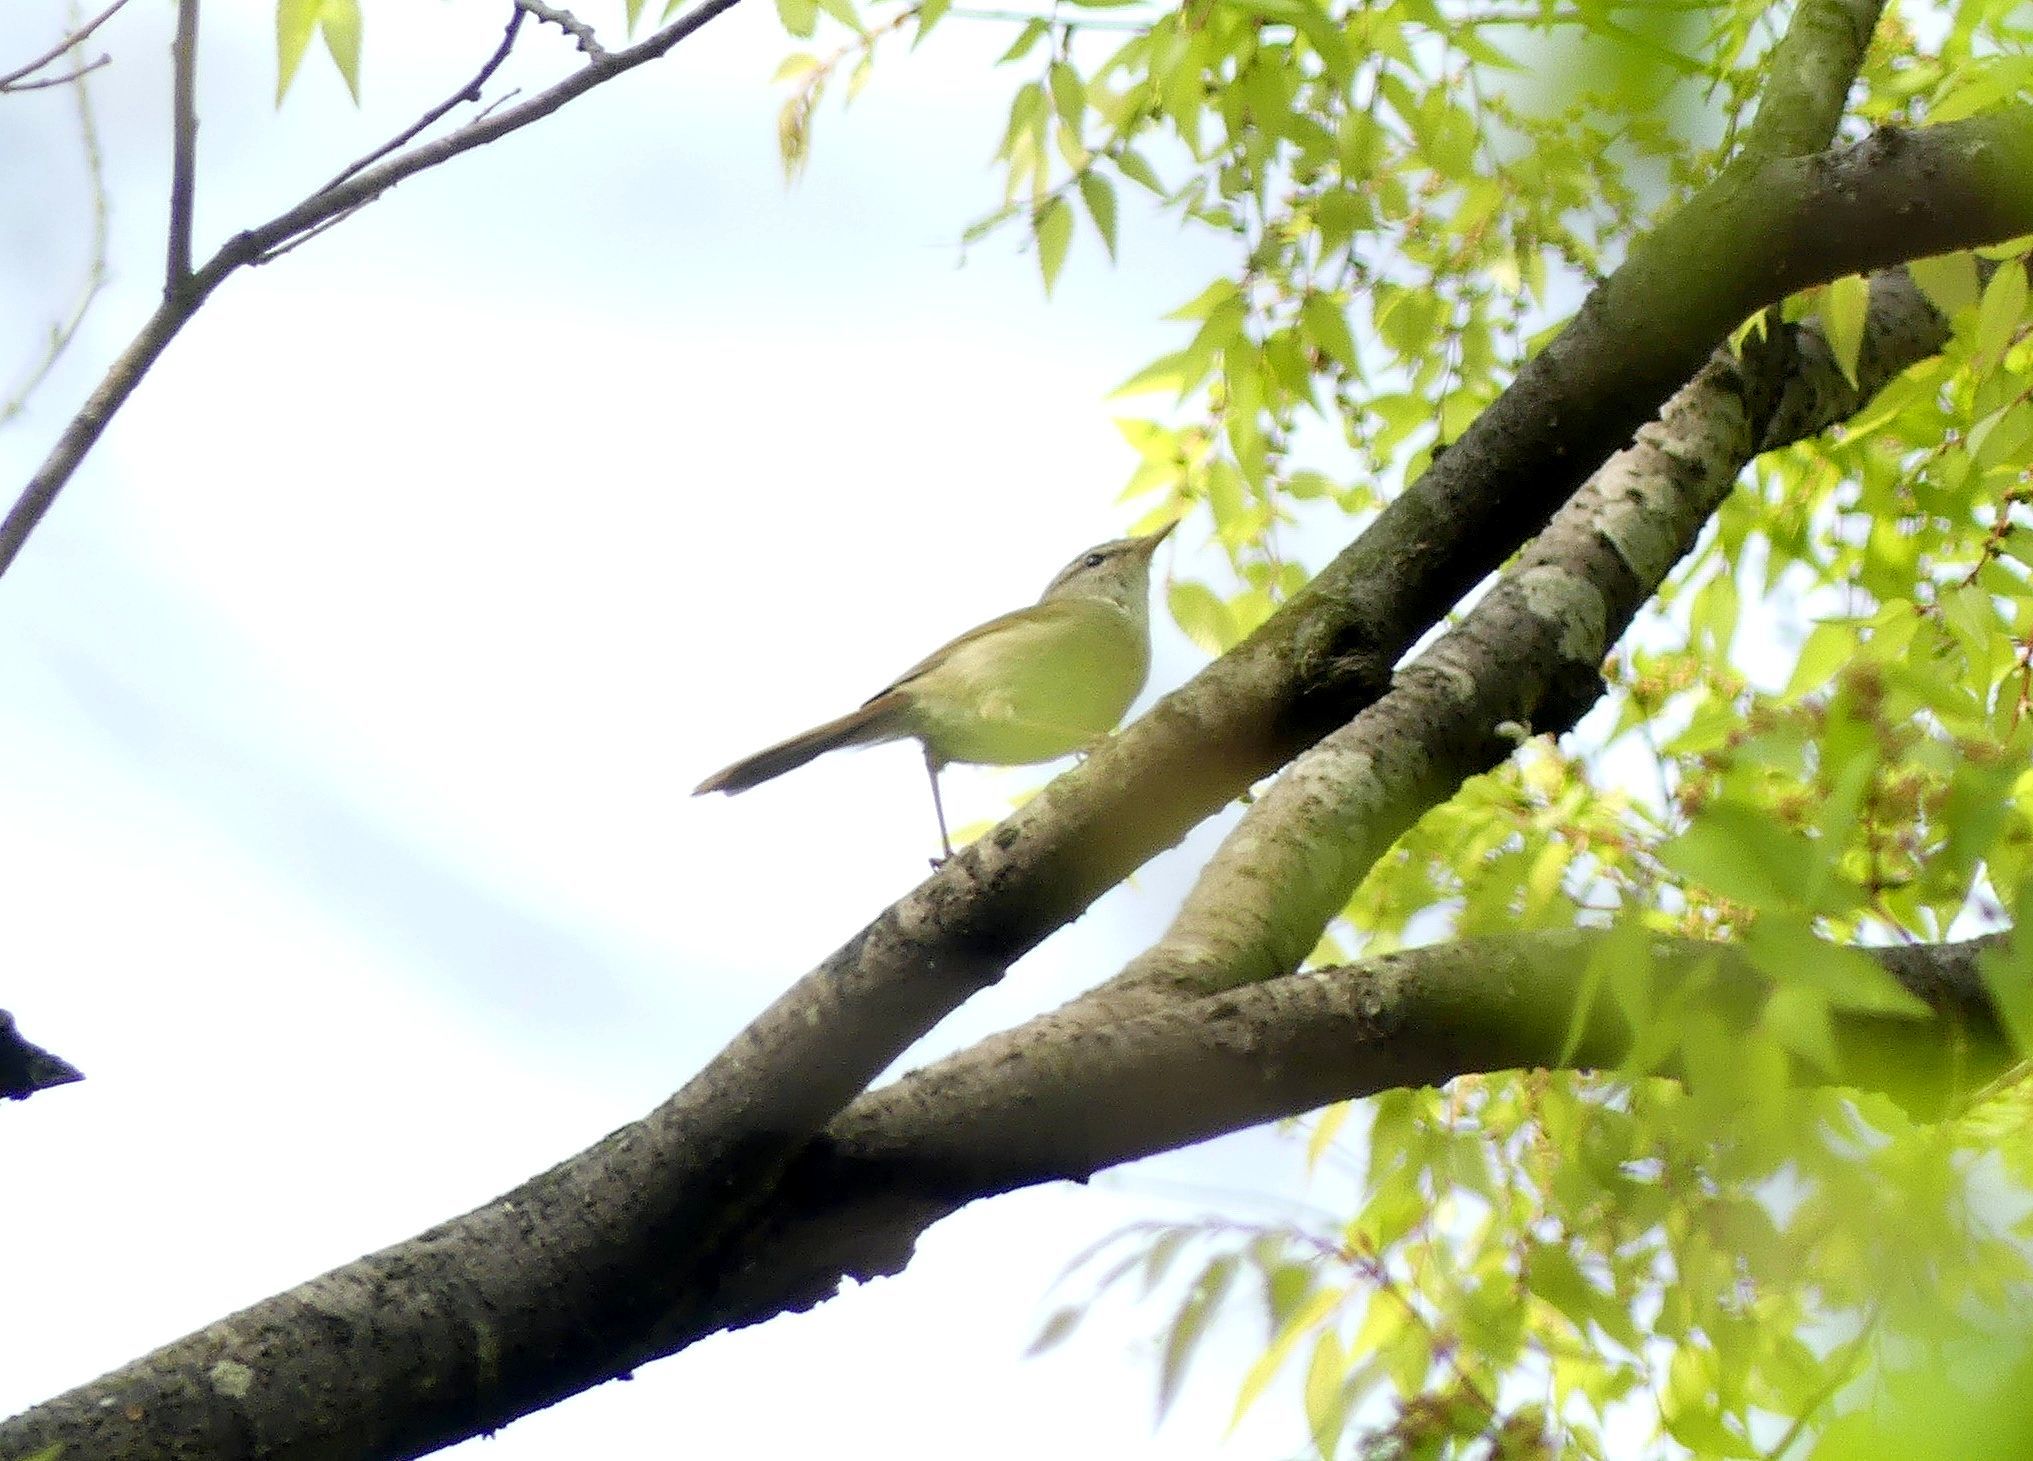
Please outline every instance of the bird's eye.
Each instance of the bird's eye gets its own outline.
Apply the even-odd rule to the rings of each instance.
[[[1083,567],[1094,568],[1101,566],[1105,560],[1105,555],[1099,552],[1087,554],[1083,561]]]

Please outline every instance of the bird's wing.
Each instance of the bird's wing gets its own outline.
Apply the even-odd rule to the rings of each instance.
[[[961,648],[1003,632],[1015,630],[1027,636],[1048,637],[1096,614],[1119,614],[1119,610],[1107,600],[1062,599],[1037,603],[996,617],[976,626],[944,644],[905,671],[870,699],[869,704],[894,690],[907,687],[910,681],[942,664]]]

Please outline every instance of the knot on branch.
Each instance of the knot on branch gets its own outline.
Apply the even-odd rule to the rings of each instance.
[[[578,50],[594,60],[605,60],[608,55],[606,48],[600,44],[591,26],[577,19],[570,11],[544,3],[544,0],[516,0],[516,8],[531,15],[541,22],[556,26],[572,38]]]

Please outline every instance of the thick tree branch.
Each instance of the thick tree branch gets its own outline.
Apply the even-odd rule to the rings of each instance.
[[[1546,536],[1556,542],[1586,537],[1620,517],[1602,504],[1630,499],[1711,497],[1741,472],[1749,439],[1762,450],[1789,444],[1861,409],[1894,374],[1941,348],[1948,328],[1901,268],[1875,277],[1856,386],[1847,381],[1814,325],[1776,330],[1753,355],[1739,362],[1724,353],[1582,491],[1578,502]],[[1232,966],[1202,961],[1170,969],[1151,955],[1062,1009],[990,1038],[859,1100],[831,1126],[819,1152],[866,1142],[913,1147],[925,1127],[968,1121],[954,1112],[957,1092],[980,1092],[1006,1077],[1025,1088],[1002,1108],[1010,1124],[1054,1099],[1028,1088],[1061,1080],[1069,1042],[1103,1040],[1140,1020],[1182,1020],[1188,1030],[1236,986],[1277,988],[1314,975],[1266,978],[1273,964],[1244,942]],[[824,1158],[806,1154],[766,1218],[721,1263],[731,1285],[703,1313],[695,1303],[669,1314],[662,1336],[672,1349],[721,1327],[748,1323],[823,1299],[843,1277],[900,1270],[919,1232],[957,1206],[997,1188],[908,1186],[885,1198],[874,1179],[842,1189],[855,1195],[833,1206],[821,1197],[835,1177]],[[1931,1007],[1956,1014],[1959,1030],[1984,1028],[1989,1018],[1971,960],[1981,941],[1939,955],[1903,950],[1875,951]],[[1444,1022],[1429,1029],[1427,1053],[1454,1037],[1455,1059],[1497,1066],[1545,1062],[1483,1043],[1473,1020],[1451,1037]],[[1083,1140],[1111,1145],[1119,1123],[1140,1131],[1152,1113],[1107,1104],[1072,1105]],[[1393,1084],[1437,1081],[1473,1068],[1470,1064],[1402,1071],[1384,1059],[1361,1094]],[[1920,1073],[1939,1067],[1941,1030],[1901,1025],[1899,1031],[1922,1046],[1901,1056]],[[1088,1159],[1062,1147],[1063,1165],[1044,1175],[1079,1178],[1099,1165],[1160,1149],[1127,1144],[1113,1157]],[[1458,957],[1445,946],[1416,956],[1445,964]],[[998,1151],[1011,1141],[1008,1124],[988,1141]],[[1499,662],[1524,647],[1490,645]],[[926,1170],[943,1170],[945,1158],[923,1155]],[[1666,543],[1626,551],[1661,553]],[[1177,948],[1170,934],[1157,949]]]
[[[496,1423],[675,1348],[718,1327],[761,1320],[788,1302],[813,1303],[844,1274],[902,1267],[918,1232],[961,1200],[952,1184],[908,1190],[881,1204],[861,1186],[828,1207],[803,1177],[767,1208],[727,1202],[753,1226],[697,1248],[674,1221],[668,1188],[683,1190],[701,1175],[681,1136],[720,1100],[746,1101],[758,1147],[795,1116],[808,1085],[835,1089],[870,1037],[849,959],[812,1000],[785,999],[696,1084],[651,1118],[484,1209],[257,1306],[0,1427],[0,1455],[70,1437],[88,1455],[207,1455],[404,1455]],[[1806,329],[1797,349],[1777,344],[1733,373],[1718,367],[1702,389],[1726,392],[1739,379],[1766,404],[1752,411],[1804,434],[1859,406],[1891,372],[1939,347],[1944,330],[1902,272],[1877,281],[1860,372],[1863,391],[1851,389]],[[1024,1067],[1049,1085],[1061,1060],[1059,1037],[1126,1026],[1118,1009],[1101,1000],[1073,1005],[1047,1037],[1035,1027],[1000,1037],[856,1103],[834,1128],[828,1152],[908,1106],[936,1125],[945,1092]],[[909,942],[956,929],[986,937],[940,876],[850,946],[884,962],[906,958]],[[913,973],[945,994],[981,972],[962,952],[934,948]],[[1640,461],[1671,465],[1690,440],[1649,432]],[[1139,1008],[1136,1017],[1195,1024],[1203,1005],[1190,1001]],[[262,1377],[260,1392],[221,1394],[208,1378],[221,1371]],[[1103,1144],[1120,1110],[1095,1104],[1079,1118]],[[1283,1000],[1291,978],[1252,990],[1203,998]],[[788,1058],[770,1020],[788,1021],[807,1035]],[[880,986],[879,1017],[892,1018],[909,992]],[[473,1324],[484,1320],[491,1337],[487,1368],[472,1348]],[[633,1312],[605,1292],[613,1284],[644,1298]],[[265,1396],[317,1395],[319,1404],[266,1405]],[[1259,1118],[1260,1106],[1245,1104],[1236,1124]],[[765,1251],[756,1232],[784,1235]],[[321,1383],[336,1372],[350,1376],[343,1387]],[[977,898],[994,912],[993,887]]]
[[[1725,349],[1575,496],[1467,615],[1399,674],[1389,693],[1299,757],[1254,804],[1212,857],[1166,935],[1102,991],[1103,998],[1207,992],[1213,979],[1257,981],[1295,970],[1382,854],[1424,813],[1453,795],[1463,781],[1504,761],[1524,728],[1557,734],[1571,727],[1600,695],[1599,667],[1608,651],[1683,556],[1768,436],[1768,421],[1757,418],[1754,374]],[[1803,361],[1823,366],[1801,373],[1825,392],[1834,371],[1817,327],[1777,333],[1766,369],[1781,380]],[[1920,310],[1937,326],[1921,338],[1938,341],[1941,325],[1902,270],[1877,282],[1875,336],[1891,333],[1886,321]],[[1858,379],[1875,392],[1891,363],[1880,344]],[[1869,397],[1857,389],[1819,396],[1825,410],[1853,410]]]
[[[1882,11],[1884,0],[1803,0],[1769,60],[1770,77],[1762,93],[1755,118],[1742,143],[1741,156],[1755,160],[1801,155],[1825,149],[1836,135],[1853,84]]]
[[[1338,1101],[1500,1070],[1559,1067],[1589,958],[1602,934],[1569,932],[1462,941],[1238,987],[1117,1019],[1100,1010],[992,1063],[957,1056],[860,1099],[799,1159],[766,1221],[745,1238],[716,1298],[686,1314],[688,1329],[665,1336],[673,1345],[824,1300],[845,1274],[864,1279],[901,1270],[922,1230],[970,1201],[1049,1180],[1081,1180],[1109,1166]],[[1881,1089],[1929,1115],[1968,1095],[2014,1059],[1976,961],[1995,938],[1869,951],[1941,1018],[1920,1021],[1844,1012],[1835,1017],[1839,1073],[1797,1068],[1799,1080]],[[1665,987],[1705,959],[1723,960],[1721,1002],[1748,1022],[1767,983],[1724,945],[1657,939],[1647,955],[1647,974]],[[1631,1029],[1606,998],[1593,1005],[1572,1068],[1614,1069],[1629,1050]]]
[[[1523,1068],[1613,1069],[1627,1056],[1632,1032],[1611,999],[1596,1000],[1574,1057],[1560,1059],[1589,958],[1604,934],[1571,932],[1458,941],[1215,993],[1119,1022],[1102,1020],[1059,1035],[1038,1062],[944,1063],[864,1099],[830,1129],[826,1145],[861,1162],[940,1175],[943,1195],[981,1196],[1052,1177],[1084,1177],[1104,1167],[1329,1103],[1403,1087],[1436,1086],[1462,1075]],[[1902,946],[1868,951],[1942,1018],[1935,1022],[1843,1011],[1834,1016],[1841,1072],[1797,1069],[1797,1078],[1886,1090],[1935,1114],[2011,1064],[2013,1054],[1978,966],[1979,955],[2004,943],[1996,935],[1957,944]],[[1749,1023],[1770,981],[1752,970],[1733,946],[1660,938],[1646,952],[1645,967],[1662,993],[1707,960],[1721,959],[1737,1016]]]
[[[0,1448],[70,1439],[84,1455],[407,1455],[485,1429],[663,1351],[719,1275],[727,1245],[755,1221],[784,1168],[910,1041],[1160,847],[1376,697],[1394,660],[1451,601],[1504,557],[1702,361],[1737,320],[1797,287],[1871,262],[2009,236],[2033,226],[2033,201],[1999,186],[2033,156],[2033,113],[1894,135],[1847,153],[1733,169],[1641,247],[1496,405],[1321,578],[1257,634],[877,920],[756,1021],[688,1087],[650,1117],[486,1208],[274,1298],[0,1430]],[[196,276],[198,285],[400,180],[437,142],[381,164],[277,221],[271,234],[242,235]],[[1648,562],[1643,542],[1619,542],[1610,556],[1621,573]],[[544,97],[467,128],[448,142],[526,113]]]

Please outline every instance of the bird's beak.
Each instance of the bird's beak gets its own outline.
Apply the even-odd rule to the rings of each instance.
[[[1154,553],[1158,545],[1162,543],[1178,525],[1178,520],[1176,519],[1162,528],[1137,540],[1147,558]]]

